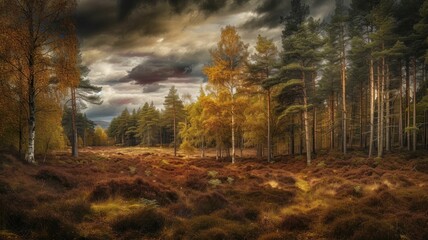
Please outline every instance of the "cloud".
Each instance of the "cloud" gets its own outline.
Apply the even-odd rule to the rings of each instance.
[[[157,83],[152,83],[154,84],[148,84],[143,87],[143,93],[151,93],[156,92],[160,89],[166,87]]]
[[[172,78],[177,79],[185,79],[189,78],[192,71],[192,65],[191,63],[178,60],[169,59],[164,57],[152,56],[147,60],[140,64],[136,66],[129,71],[127,76],[120,81],[124,82],[134,80],[136,84],[144,85],[148,85],[160,82],[165,81]]]

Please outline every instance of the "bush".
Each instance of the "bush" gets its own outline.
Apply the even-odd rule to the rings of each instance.
[[[9,185],[9,184],[0,180],[0,194],[6,194],[10,192],[12,192],[12,188]]]
[[[226,220],[215,216],[209,215],[205,215],[193,218],[185,222],[182,228],[176,229],[176,233],[181,233],[183,239],[227,239],[235,240],[246,239],[252,239],[257,238],[259,232],[254,224],[241,224],[231,221]],[[219,238],[214,238],[214,236],[218,237]],[[188,238],[184,235],[188,235]]]
[[[178,196],[176,192],[172,191],[165,187],[151,183],[145,181],[139,178],[138,178],[133,181],[127,180],[112,180],[108,182],[98,184],[95,188],[91,193],[89,199],[92,201],[101,201],[106,200],[111,197],[119,196],[128,199],[138,199],[143,198],[151,200],[155,200],[161,204],[169,204],[178,201]]]
[[[39,180],[43,180],[53,185],[68,188],[72,188],[76,186],[76,182],[74,180],[72,176],[64,172],[61,172],[53,168],[49,168],[47,167],[39,170],[37,174],[36,173],[35,178]]]
[[[91,212],[91,204],[87,201],[84,199],[77,199],[75,200],[70,200],[65,202],[61,205],[59,210],[63,213],[62,214],[66,216],[72,220],[78,222],[82,221],[85,216],[90,214]]]
[[[375,219],[364,215],[356,215],[354,216],[350,216],[339,219],[332,224],[332,236],[336,239],[369,240],[397,240],[401,238],[399,236],[390,224]]]
[[[296,214],[292,214],[294,215],[289,215],[284,218],[281,224],[282,228],[283,228],[290,231],[299,231],[308,230],[310,225],[312,222],[311,218],[310,218],[306,215],[302,214],[298,215]]]
[[[369,221],[363,222],[354,234],[352,238],[354,240],[399,240],[400,236],[394,230],[392,226],[384,222],[379,221],[374,219],[370,219]]]
[[[220,228],[216,227],[208,229],[207,229],[197,233],[194,239],[214,240],[220,240],[229,239],[228,237],[228,233],[224,230]]]
[[[150,236],[154,236],[160,233],[164,227],[165,223],[165,219],[164,215],[152,208],[145,208],[131,214],[118,217],[112,224],[112,228],[114,232],[120,233],[131,232],[137,234],[145,235]]]
[[[194,204],[195,212],[198,214],[202,215],[209,214],[220,209],[221,209],[225,208],[228,204],[229,203],[225,198],[224,196],[219,193],[215,192],[207,194],[204,194],[200,196],[195,199]]]
[[[258,238],[258,240],[297,240],[297,238],[295,234],[291,233],[278,232],[275,232],[271,233],[265,234]]]
[[[260,203],[260,202],[273,203],[283,205],[291,203],[295,195],[295,193],[290,191],[280,189],[270,188],[263,188],[265,189],[251,191],[241,194],[244,195],[246,201],[248,201]]]
[[[29,216],[28,223],[29,230],[31,230],[31,239],[65,239],[63,240],[71,239],[75,239],[79,237],[77,229],[69,221],[65,219],[57,213],[49,210],[44,209],[43,211],[37,211]]]
[[[207,183],[206,179],[201,176],[193,174],[192,174],[188,176],[185,183],[185,186],[191,189],[199,191],[205,191],[207,187]]]

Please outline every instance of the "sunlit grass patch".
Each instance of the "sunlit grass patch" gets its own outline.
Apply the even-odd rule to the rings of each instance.
[[[109,200],[104,202],[94,203],[91,205],[91,210],[93,211],[94,215],[97,215],[108,218],[114,218],[118,216],[119,215],[130,213],[136,210],[141,209],[147,206],[143,201],[136,200],[132,201],[126,201],[122,199],[111,199]]]

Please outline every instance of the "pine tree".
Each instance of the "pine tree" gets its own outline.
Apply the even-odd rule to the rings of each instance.
[[[177,156],[177,129],[178,123],[184,119],[184,108],[183,103],[177,93],[177,89],[173,86],[172,86],[169,91],[168,95],[165,97],[164,104],[165,110],[163,115],[167,119],[168,123],[168,125],[172,127],[173,131],[174,156]]]
[[[250,74],[249,79],[250,83],[263,87],[263,84],[267,82],[269,78],[272,74],[272,71],[277,64],[278,60],[278,52],[276,47],[272,39],[268,39],[258,34],[257,42],[255,47],[256,53],[250,57],[254,63],[249,65],[248,69]],[[267,111],[266,121],[267,129],[268,162],[272,161],[271,160],[272,154],[272,133],[271,126],[272,122],[271,97],[271,91],[270,86],[267,86],[265,90]]]

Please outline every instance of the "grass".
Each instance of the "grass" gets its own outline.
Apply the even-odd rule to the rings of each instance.
[[[428,239],[428,175],[426,171],[426,157],[410,158],[406,155],[388,155],[377,164],[358,155],[345,157],[341,155],[320,155],[309,168],[304,161],[288,157],[278,157],[275,163],[267,164],[257,159],[240,159],[233,165],[226,161],[217,161],[211,157],[202,159],[196,158],[173,157],[171,149],[127,148],[92,148],[83,150],[78,159],[71,159],[68,154],[59,152],[46,162],[34,167],[11,157],[0,171],[0,239],[254,239],[270,240],[283,239],[366,239],[393,240],[401,238],[420,240]]]

